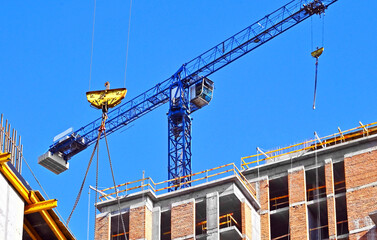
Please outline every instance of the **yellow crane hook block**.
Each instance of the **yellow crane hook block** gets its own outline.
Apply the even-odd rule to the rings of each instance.
[[[124,99],[127,92],[127,88],[118,88],[116,89],[109,89],[98,91],[92,91],[86,92],[86,96],[89,103],[90,102],[92,106],[98,109],[102,109],[104,105],[108,104],[107,105],[107,107],[110,108],[114,107],[120,103],[121,103],[122,99]]]
[[[324,47],[320,48],[316,50],[311,53],[312,57],[317,58],[319,58],[322,54],[324,50]]]

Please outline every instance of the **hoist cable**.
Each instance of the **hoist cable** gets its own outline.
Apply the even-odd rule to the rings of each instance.
[[[314,93],[313,106],[313,110],[315,110],[316,97],[317,85],[317,81],[318,65],[318,58],[316,58],[316,62],[315,67],[316,65],[315,74],[315,80]]]
[[[90,229],[89,231],[90,227],[89,228],[90,224],[90,189],[89,187],[88,196],[88,215],[87,230],[87,240],[89,240],[89,233]]]
[[[129,44],[130,34],[131,22],[132,6],[132,0],[130,0],[129,18],[128,25],[127,41],[126,50],[126,57],[125,64],[124,81],[124,88],[126,84],[127,70],[128,60]]]
[[[125,226],[121,210],[120,205],[120,201],[118,193],[117,186],[115,180],[114,173],[112,165],[112,163],[110,155],[109,147],[106,134],[106,132],[104,129],[104,136],[106,144],[108,156],[110,168],[111,170],[112,178],[114,186],[114,189],[116,193],[116,195],[118,207],[119,212],[122,224],[123,230],[124,235],[126,240],[127,240],[127,238]]]
[[[94,212],[94,222],[96,222],[97,205],[98,189],[98,174],[99,170],[98,172],[99,162],[99,144],[97,147],[96,165],[96,182],[95,189],[96,189],[95,193],[95,197]],[[97,227],[95,223],[94,226],[94,233],[96,233]],[[101,135],[102,132],[103,131],[99,131]]]
[[[86,179],[88,173],[97,147],[100,139],[101,133],[102,132],[99,132],[96,143],[93,150],[92,154],[90,158],[86,172],[82,183],[75,202],[72,210],[67,220],[67,227],[69,223],[73,213],[79,201]]]
[[[89,92],[90,90],[91,83],[92,69],[92,64],[93,54],[94,42],[94,38],[95,22],[96,5],[96,0],[94,0],[94,8],[92,30],[92,34],[91,51],[90,64],[90,68],[89,85]]]
[[[313,32],[313,16],[311,16],[310,20],[311,18],[311,50],[313,53],[314,49],[314,42],[313,37],[314,39]]]
[[[323,14],[322,25],[322,47],[324,47],[325,33],[325,14]]]

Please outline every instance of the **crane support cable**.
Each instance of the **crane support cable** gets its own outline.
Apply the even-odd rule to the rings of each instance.
[[[96,0],[94,0],[94,5],[93,16],[92,33],[91,48],[90,65],[89,82],[89,92],[90,90],[91,83],[92,69],[92,64],[93,54],[94,42],[94,38],[95,22],[96,5]]]
[[[318,68],[318,60],[319,58],[322,54],[324,50],[323,46],[322,48],[317,48],[317,50],[316,50],[311,53],[312,57],[314,57],[316,59],[315,68],[315,80],[314,93],[313,106],[313,110],[315,110],[316,95],[317,89],[317,84]]]
[[[100,138],[101,136],[101,132],[99,131],[96,143],[90,158],[86,172],[84,178],[77,196],[72,210],[67,220],[67,227],[69,223],[73,213],[80,199],[84,184],[85,184],[86,178],[90,168],[95,152],[99,143]]]
[[[317,85],[317,81],[318,65],[318,58],[316,58],[316,62],[315,67],[316,65],[315,74],[315,78],[314,93],[313,106],[313,110],[315,110],[316,97]]]
[[[112,178],[114,186],[114,189],[116,193],[116,196],[118,207],[119,212],[121,220],[123,230],[123,234],[124,234],[126,240],[127,240],[127,238],[125,226],[123,216],[121,212],[120,204],[120,200],[118,194],[117,186],[115,180],[114,173],[112,165],[112,163],[110,155],[109,147],[106,134],[106,132],[104,129],[104,136],[106,144],[108,156],[110,168],[111,170]]]
[[[127,69],[128,61],[129,44],[130,35],[131,23],[132,6],[132,0],[130,0],[129,16],[128,27],[127,39],[126,50],[125,68],[124,79],[124,88],[126,84]]]

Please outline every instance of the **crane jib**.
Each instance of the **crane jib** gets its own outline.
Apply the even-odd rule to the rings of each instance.
[[[179,77],[186,89],[197,83],[204,77],[208,76],[231,63],[284,32],[313,15],[321,13],[329,6],[338,0],[294,0],[250,25],[224,41],[183,65],[179,71]],[[107,134],[114,132],[169,101],[170,93],[170,86],[178,77],[174,75],[169,78],[109,112],[109,119],[106,124]],[[101,118],[98,118],[70,135],[65,141],[55,143],[50,146],[49,150],[52,154],[58,153],[66,160],[83,150],[93,143],[97,137],[98,129],[101,123]]]

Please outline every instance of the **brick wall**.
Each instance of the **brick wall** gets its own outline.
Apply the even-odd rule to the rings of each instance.
[[[96,225],[95,230],[96,228],[95,235],[95,240],[109,240],[110,238],[110,223],[111,221],[110,214],[99,214],[96,218],[95,226]]]
[[[243,240],[251,240],[252,238],[252,221],[251,216],[252,218],[251,208],[250,204],[247,203],[245,199],[242,203],[241,201],[241,226],[243,238]]]
[[[376,233],[375,227],[373,222],[368,215],[371,212],[377,210],[377,185],[375,184],[377,181],[377,150],[372,151],[354,155],[346,155],[344,160],[345,172],[345,177],[347,193],[346,194],[348,218],[348,223],[350,234],[350,239],[375,239]],[[374,227],[373,230],[369,228]]]
[[[191,200],[175,203],[172,204],[171,213],[171,239],[173,240],[177,238],[181,238],[189,240],[195,239],[195,199],[189,199]]]
[[[269,199],[270,199],[269,194],[269,182],[268,178],[265,178],[259,181],[259,202],[261,207],[260,211],[261,227],[261,240],[269,240],[270,238],[270,216],[269,212],[270,208]]]
[[[290,169],[288,172],[289,203],[290,205],[289,211],[290,239],[293,240],[299,240],[308,239],[308,224],[307,215],[306,192],[306,184],[304,167],[297,167],[299,168]]]
[[[334,193],[335,193],[334,188],[334,181],[333,164],[331,159],[329,159],[325,161],[325,175],[326,187],[327,203],[328,219],[328,223],[329,239],[336,239],[337,234],[336,215],[336,209]]]
[[[152,238],[152,212],[148,207],[144,205],[145,206],[135,207],[131,207],[130,212],[130,231],[129,236],[130,240],[142,239],[151,240]]]

